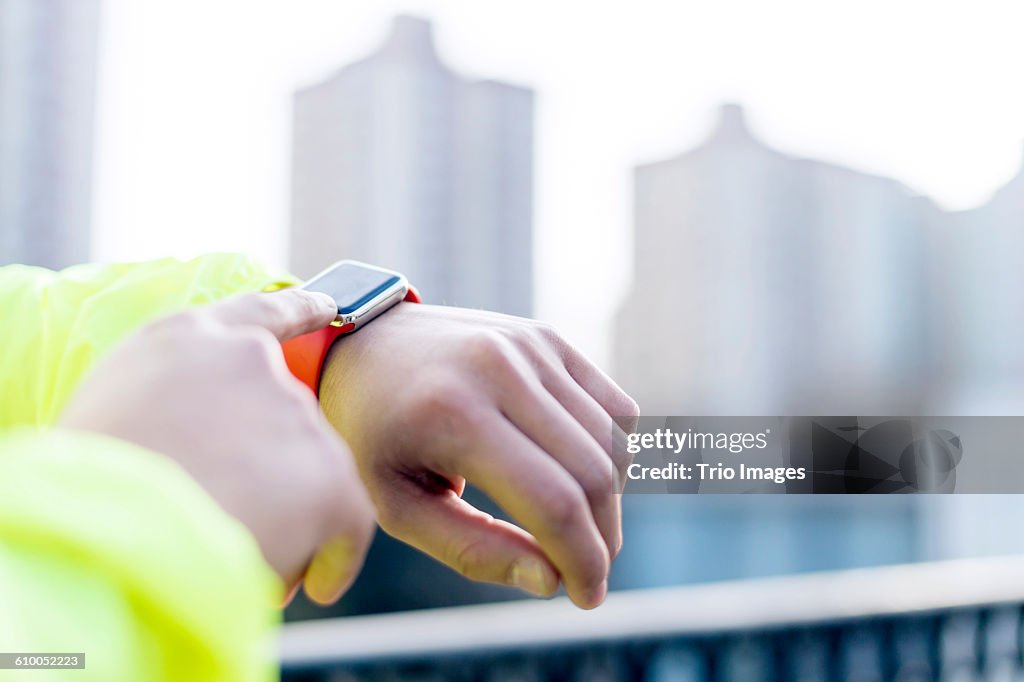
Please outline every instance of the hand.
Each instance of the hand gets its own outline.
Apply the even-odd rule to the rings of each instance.
[[[621,547],[621,507],[614,480],[628,462],[616,461],[612,438],[623,436],[611,417],[636,417],[637,404],[547,325],[524,319],[478,311],[402,303],[358,332],[339,340],[330,351],[321,382],[320,400],[329,419],[351,446],[384,530],[474,579],[514,585],[538,595],[552,595],[561,577],[572,600],[582,608],[592,608],[605,599],[610,561]],[[523,528],[493,518],[460,499],[467,479],[482,489],[515,518]]]
[[[85,380],[62,416],[61,426],[108,434],[163,454],[179,463],[225,510],[250,528],[268,562],[289,585],[295,585],[305,573],[305,590],[316,602],[332,602],[347,588],[359,570],[374,529],[373,510],[346,446],[324,419],[314,396],[287,371],[278,341],[323,327],[335,318],[336,306],[328,296],[292,290],[269,294],[250,294],[164,318],[142,329],[110,354]]]

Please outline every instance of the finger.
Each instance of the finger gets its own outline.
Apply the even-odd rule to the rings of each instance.
[[[366,547],[361,540],[346,534],[340,534],[322,544],[309,564],[303,583],[304,591],[313,602],[324,605],[332,604],[340,598],[356,579],[365,557]]]
[[[576,383],[563,367],[557,366],[542,374],[542,382],[546,388],[555,398],[586,430],[600,445],[611,459],[619,477],[617,483],[621,483],[633,458],[626,450],[626,433],[614,419],[598,404],[596,400]]]
[[[567,372],[601,407],[609,415],[615,419],[626,430],[631,432],[635,430],[639,412],[636,402],[609,377],[569,343],[559,338],[557,345],[562,361]]]
[[[604,539],[610,555],[616,554],[621,544],[621,516],[620,499],[615,493],[616,477],[612,460],[597,441],[539,381],[529,379],[529,375],[512,371],[503,382],[501,409],[517,428],[566,469],[578,483],[588,499],[593,517]]]
[[[594,520],[585,493],[569,473],[505,418],[496,417],[480,421],[475,434],[471,434],[472,447],[466,456],[456,455],[441,463],[444,470],[456,473],[477,485],[517,520],[536,538],[544,552],[562,577],[570,598],[582,608],[593,608],[602,602],[607,591],[609,553]],[[481,452],[488,452],[488,457],[477,456]]]
[[[417,487],[405,496],[399,489],[380,502],[382,524],[386,531],[449,566],[470,579],[512,586],[537,596],[551,596],[557,589],[559,582],[558,573],[545,556],[536,539],[522,529],[479,510],[451,490],[429,493]]]
[[[325,327],[337,317],[337,306],[333,299],[326,294],[298,289],[285,289],[278,292],[240,295],[211,306],[210,313],[219,321],[229,326],[241,325],[262,327],[270,331],[281,341]]]

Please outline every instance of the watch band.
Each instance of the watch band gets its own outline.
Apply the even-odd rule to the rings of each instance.
[[[287,366],[293,375],[312,390],[314,394],[318,395],[322,367],[329,349],[337,338],[353,330],[354,323],[340,326],[330,325],[319,330],[289,339],[281,344]],[[421,303],[422,299],[416,289],[410,285],[404,299],[405,302]]]

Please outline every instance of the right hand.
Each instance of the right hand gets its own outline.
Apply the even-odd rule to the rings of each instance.
[[[294,289],[270,294],[248,294],[164,318],[143,328],[103,360],[83,383],[61,417],[62,427],[98,432],[140,445],[175,460],[230,514],[250,528],[267,561],[289,586],[305,577],[305,590],[314,601],[330,604],[355,580],[375,528],[373,507],[359,479],[349,449],[325,420],[313,394],[288,373],[278,342],[326,326],[336,316],[336,306],[329,297]]]

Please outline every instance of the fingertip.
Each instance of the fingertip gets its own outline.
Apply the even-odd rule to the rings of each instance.
[[[605,601],[608,591],[608,582],[606,578],[595,588],[579,599],[575,598],[572,599],[575,604],[582,609],[586,610],[590,610],[599,606]]]
[[[329,606],[337,602],[350,585],[347,584],[341,584],[332,589],[322,585],[318,586],[311,586],[308,582],[304,584],[303,589],[309,600],[320,606]]]
[[[590,603],[595,607],[601,605],[606,599],[608,592],[608,581],[606,578],[591,595]]]
[[[338,315],[337,309],[337,304],[333,297],[323,292],[298,289],[297,291],[301,291],[305,295],[314,300],[319,308],[319,312],[325,319],[329,318],[329,321],[333,321]]]
[[[327,575],[323,574],[314,576],[311,571],[303,585],[303,591],[312,602],[322,606],[329,606],[338,601],[351,585],[355,578],[354,574]]]
[[[303,585],[304,591],[311,601],[321,605],[330,605],[337,601],[351,585],[355,578],[360,561],[354,556],[348,538],[339,537],[325,543],[314,557],[308,568]]]

